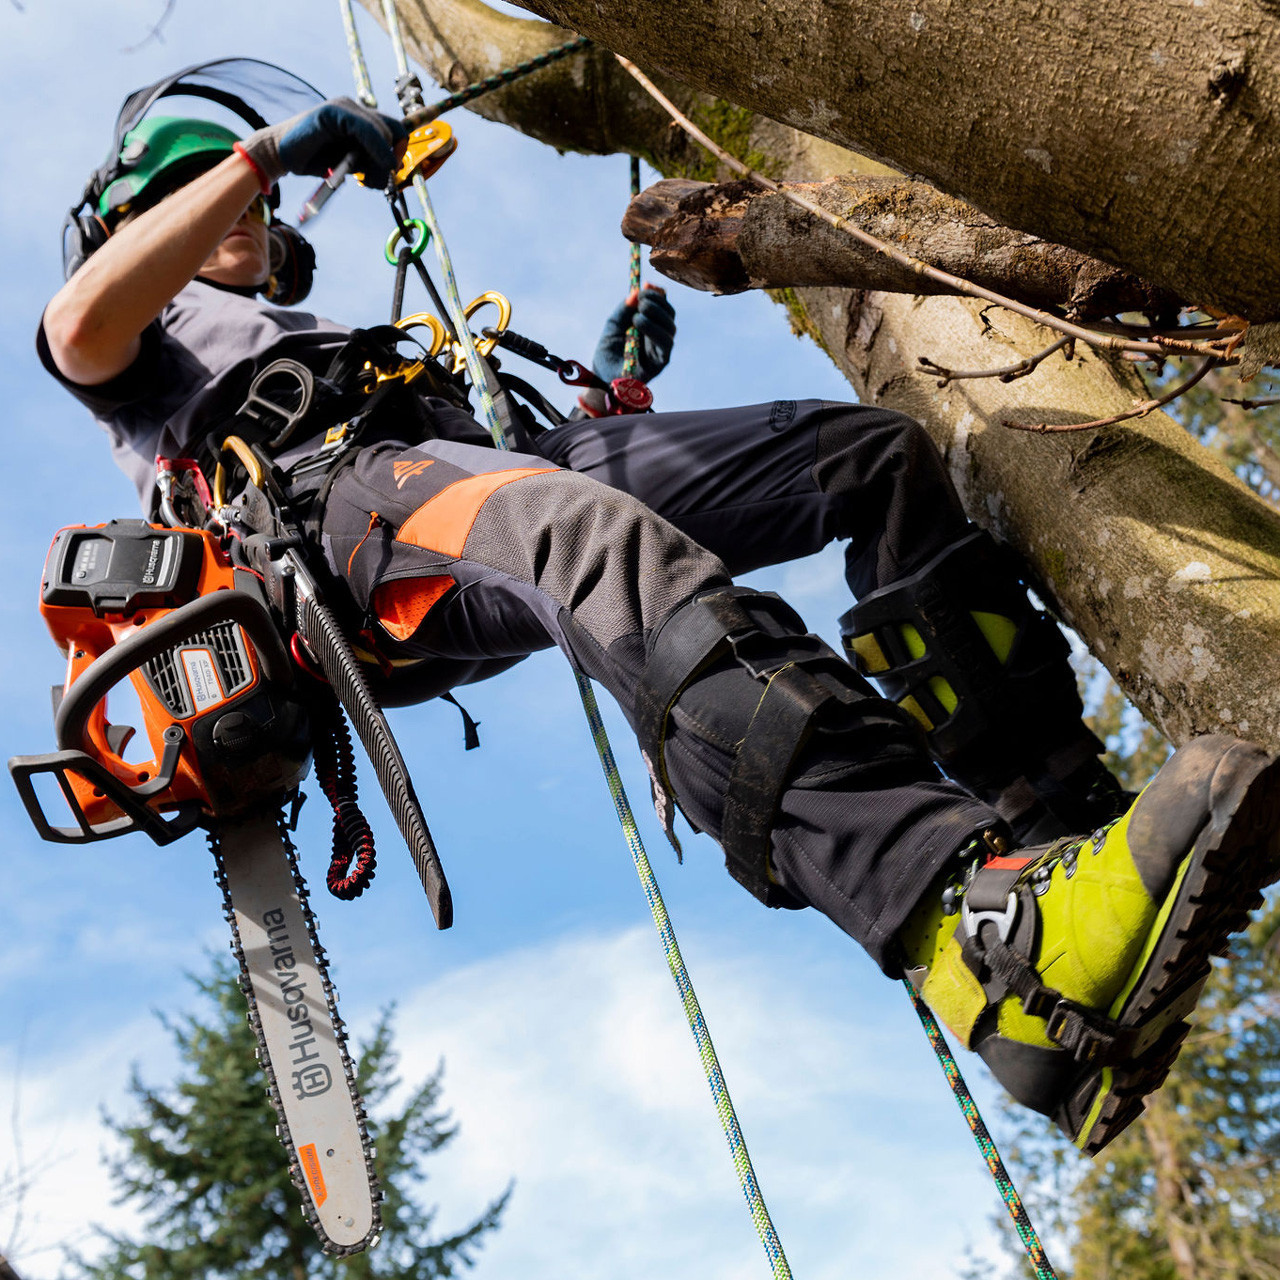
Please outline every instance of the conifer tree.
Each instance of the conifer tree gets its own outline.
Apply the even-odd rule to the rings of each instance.
[[[484,1239],[498,1224],[511,1188],[494,1200],[472,1224],[444,1237],[434,1236],[434,1211],[422,1208],[414,1197],[424,1180],[423,1160],[449,1143],[457,1132],[439,1106],[441,1068],[415,1089],[399,1110],[388,1110],[388,1098],[398,1084],[390,1012],[385,1010],[358,1055],[357,1081],[370,1113],[370,1136],[377,1149],[375,1164],[384,1193],[382,1238],[377,1248],[343,1261],[326,1258],[302,1211],[275,1128],[276,1116],[266,1096],[266,1077],[254,1058],[255,1040],[246,1020],[244,999],[230,963],[221,962],[209,977],[191,979],[203,999],[200,1011],[166,1023],[184,1066],[180,1078],[168,1088],[144,1085],[136,1070],[130,1088],[138,1114],[127,1122],[107,1120],[125,1150],[109,1164],[124,1199],[142,1210],[148,1227],[140,1240],[105,1232],[108,1248],[96,1263],[72,1257],[73,1272],[81,1280],[219,1280],[251,1276],[258,1280],[309,1280],[325,1276],[363,1280],[444,1280],[471,1266]]]

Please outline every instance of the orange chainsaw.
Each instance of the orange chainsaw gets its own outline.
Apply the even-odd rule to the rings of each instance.
[[[141,830],[162,846],[201,826],[207,831],[280,1132],[308,1216],[329,1254],[351,1255],[375,1243],[380,1223],[373,1154],[333,989],[291,840],[303,778],[314,757],[316,777],[334,809],[334,856],[327,882],[337,897],[356,897],[373,877],[373,837],[356,803],[354,761],[340,706],[356,726],[408,843],[440,927],[452,922],[449,891],[403,760],[344,634],[325,604],[301,556],[299,540],[224,526],[223,534],[126,520],[60,530],[45,561],[40,608],[55,641],[68,658],[65,683],[55,689],[56,752],[12,758],[8,765],[29,815],[44,840],[83,844]],[[109,720],[109,695],[128,684],[141,708],[143,750],[129,750],[136,728]],[[59,793],[71,818],[54,822],[44,809]]]

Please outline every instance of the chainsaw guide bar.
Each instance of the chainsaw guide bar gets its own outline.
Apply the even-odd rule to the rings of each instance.
[[[374,1157],[334,988],[326,973],[305,884],[281,816],[263,814],[220,824],[208,833],[251,1024],[259,1046],[258,1059],[268,1079],[268,1093],[279,1118],[278,1132],[288,1154],[291,1177],[302,1195],[304,1210],[327,1255],[348,1257],[376,1244],[381,1225]]]

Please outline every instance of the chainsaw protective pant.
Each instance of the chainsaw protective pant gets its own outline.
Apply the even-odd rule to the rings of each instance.
[[[866,415],[870,424],[907,421],[875,410],[785,403],[742,410],[619,419],[630,449],[612,433],[571,425],[550,434],[544,456],[511,454],[440,439],[408,447],[392,441],[367,447],[334,482],[322,513],[323,543],[330,567],[347,585],[381,653],[406,666],[410,701],[483,676],[535,650],[558,643],[578,669],[607,686],[635,728],[657,636],[697,613],[706,599],[733,591],[733,604],[761,624],[748,661],[726,645],[682,684],[664,726],[662,783],[695,826],[720,840],[737,752],[769,676],[800,655],[821,665],[841,704],[785,760],[769,842],[769,871],[779,905],[815,905],[861,943],[886,972],[898,971],[894,934],[938,873],[975,832],[999,822],[992,810],[938,773],[910,721],[837,658],[772,598],[732,589],[728,564],[617,483],[630,479],[683,523],[696,523],[710,501],[738,536],[718,536],[715,516],[700,525],[702,535],[726,548],[734,572],[804,554],[848,530],[834,500],[813,481],[814,440],[825,416]],[[715,475],[703,452],[708,434],[736,444]],[[562,456],[591,474],[553,465]],[[673,462],[682,452],[687,468],[680,477]],[[674,419],[674,437],[663,432],[663,419]],[[599,453],[597,463],[582,464],[582,453]],[[669,450],[661,465],[648,454]]]

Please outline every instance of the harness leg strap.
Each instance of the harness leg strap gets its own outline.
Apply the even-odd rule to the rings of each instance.
[[[678,712],[704,736],[733,756],[724,798],[720,837],[729,873],[767,906],[803,906],[778,885],[770,869],[770,838],[783,794],[800,769],[807,746],[821,738],[827,753],[850,765],[924,753],[915,724],[905,712],[882,699],[820,638],[805,633],[802,619],[777,595],[732,586],[697,596],[669,617],[652,640],[643,676],[637,688],[634,715],[637,735],[657,787],[676,796],[665,765],[665,746],[672,715]]]

